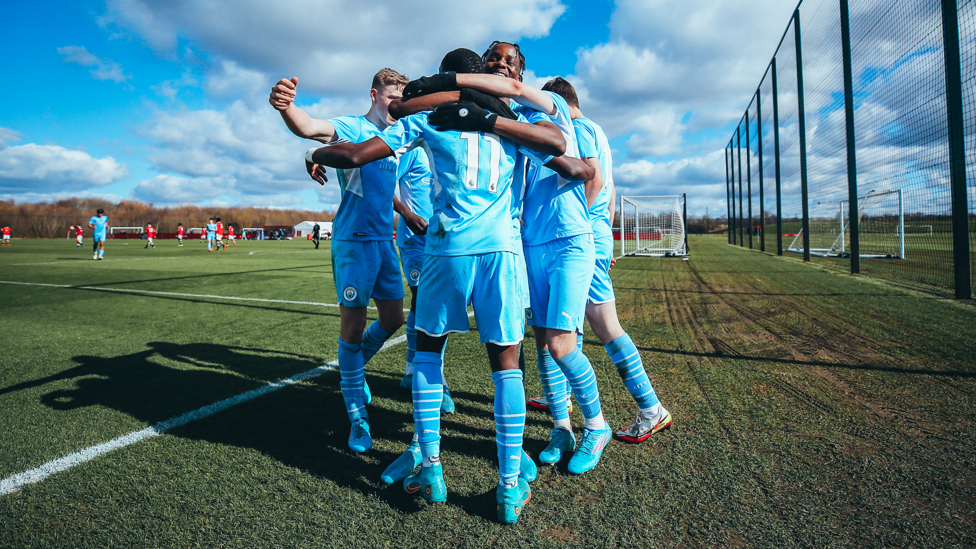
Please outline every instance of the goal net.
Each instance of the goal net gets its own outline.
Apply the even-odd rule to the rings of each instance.
[[[684,256],[688,255],[687,238],[685,226],[686,206],[686,195],[671,196],[621,197],[620,226],[621,256],[648,256],[665,257]]]
[[[905,258],[904,234],[907,229],[910,233],[919,230],[918,226],[906,229],[904,222],[902,191],[898,189],[889,191],[871,192],[858,198],[859,256],[865,258]],[[849,257],[851,252],[850,200],[820,201],[810,209],[809,229],[810,255],[824,257]],[[804,253],[802,229],[787,248],[789,252]]]

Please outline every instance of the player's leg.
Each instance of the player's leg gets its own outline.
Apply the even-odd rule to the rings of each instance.
[[[612,258],[613,242],[612,237],[596,240],[597,260],[586,306],[586,315],[594,334],[600,340],[628,390],[638,404],[639,411],[631,427],[617,432],[619,438],[627,442],[642,442],[655,433],[671,427],[672,419],[670,413],[661,405],[644,367],[639,351],[629,336],[620,325],[615,306],[616,302],[609,273]]]
[[[536,477],[535,465],[522,450],[525,422],[525,398],[523,374],[519,368],[518,344],[524,337],[524,312],[521,299],[512,299],[508,296],[519,296],[520,286],[515,254],[506,252],[477,255],[472,302],[481,342],[486,345],[495,388],[494,411],[496,430],[496,443],[499,467],[499,481],[496,492],[498,518],[501,523],[515,523],[531,494],[528,483]]]
[[[421,471],[407,477],[403,487],[407,492],[435,502],[446,501],[446,492],[440,460],[440,405],[443,399],[443,352],[447,333],[469,331],[467,309],[474,283],[473,275],[474,258],[470,256],[425,256],[418,287],[416,308],[417,348],[415,355],[412,391],[415,426],[423,461]]]
[[[547,264],[550,290],[546,316],[546,343],[554,360],[567,379],[584,417],[584,431],[578,447],[569,463],[569,471],[578,474],[589,470],[597,464],[612,433],[603,418],[596,377],[590,362],[577,346],[577,330],[582,321],[595,261],[595,252],[591,235],[581,235],[574,237],[560,239],[547,243]]]
[[[394,243],[390,241],[375,241],[367,244],[378,261],[378,271],[370,294],[376,305],[378,312],[378,319],[369,325],[363,338],[362,343],[364,361],[368,362],[382,346],[404,323],[403,312],[403,286]]]
[[[332,247],[332,258],[333,274],[340,307],[340,331],[338,360],[341,380],[340,385],[351,426],[349,446],[355,453],[368,451],[372,446],[367,413],[365,406],[369,399],[364,386],[364,359],[362,347],[363,333],[366,326],[369,298],[379,267],[379,262],[368,242],[336,241]]]

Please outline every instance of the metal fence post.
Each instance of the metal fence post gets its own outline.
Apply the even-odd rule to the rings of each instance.
[[[952,201],[953,235],[953,248],[955,279],[955,298],[960,299],[972,299],[971,262],[969,244],[969,213],[966,176],[965,138],[958,17],[956,0],[942,0],[942,18],[946,80],[946,95],[948,127],[950,176]]]
[[[777,254],[782,257],[783,253],[782,203],[781,190],[781,172],[780,151],[779,128],[778,93],[776,56],[774,56],[771,63],[773,109],[774,141],[775,181],[776,208]]]
[[[811,261],[810,250],[808,190],[805,124],[801,38],[800,12],[798,7],[794,13],[794,31],[796,54],[797,86],[798,94],[798,122],[800,154],[802,214],[802,226],[804,251],[803,255],[804,261]]]
[[[741,135],[741,119],[736,131],[737,151],[738,173],[739,192],[738,203],[739,208],[737,225],[738,231],[738,242],[739,246],[744,246],[745,242],[744,240],[743,211],[743,198],[742,175],[742,158]]]
[[[852,55],[850,37],[850,29],[848,0],[840,0],[840,15],[842,46],[844,90],[846,125],[847,166],[848,186],[848,226],[850,233],[851,255],[850,269],[852,274],[860,274],[859,219],[859,211],[854,114],[852,66]]]
[[[756,95],[757,115],[757,135],[759,170],[759,197],[760,221],[758,225],[759,229],[760,245],[760,251],[765,253],[765,227],[764,188],[763,148],[762,143],[763,139],[762,128],[761,101],[760,89],[757,89]]]
[[[729,187],[730,183],[730,159],[731,143],[725,148],[725,166],[727,179],[726,183],[727,197],[727,231],[726,229],[728,243],[731,244],[731,211],[730,207],[731,201],[731,195]]]
[[[747,195],[748,211],[748,244],[750,251],[753,247],[753,236],[754,228],[752,202],[751,171],[751,139],[749,109],[745,114],[746,139],[747,143],[746,150]]]

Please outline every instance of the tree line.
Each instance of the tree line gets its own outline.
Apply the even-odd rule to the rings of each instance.
[[[238,231],[245,227],[292,226],[304,220],[327,221],[333,220],[333,214],[325,211],[275,209],[267,207],[204,207],[192,205],[181,205],[173,207],[160,207],[134,200],[127,200],[117,203],[108,200],[95,198],[68,198],[47,203],[18,203],[0,200],[0,227],[10,226],[14,236],[21,238],[64,238],[70,226],[81,224],[87,228],[88,221],[99,209],[103,209],[108,217],[110,226],[120,227],[124,226],[143,227],[149,222],[161,233],[175,233],[178,224],[182,223],[187,230],[193,227],[204,227],[210,217],[220,217],[225,225],[233,224]]]

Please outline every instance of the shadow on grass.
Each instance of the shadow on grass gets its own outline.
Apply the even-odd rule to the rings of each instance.
[[[754,361],[777,364],[805,365],[856,370],[864,370],[906,374],[966,378],[976,378],[976,372],[972,372],[953,370],[942,371],[913,369],[874,365],[836,363],[817,361],[800,361],[789,359],[775,358],[759,356],[747,356],[734,352],[724,353],[720,352],[708,353],[695,352],[640,346],[636,347],[642,351],[660,353],[672,355],[697,357]]]
[[[296,468],[367,496],[375,496],[404,513],[420,511],[422,504],[405,493],[399,485],[383,486],[379,479],[381,473],[408,445],[413,422],[408,392],[399,387],[399,377],[380,373],[367,376],[375,401],[369,408],[374,449],[363,457],[348,451],[349,424],[339,385],[339,374],[336,369],[314,379],[237,404],[228,409],[169,430],[168,435],[255,450],[289,467]],[[319,357],[224,345],[151,342],[145,351],[111,358],[76,356],[77,366],[62,373],[0,389],[0,395],[60,381],[74,380],[74,389],[58,389],[42,395],[41,402],[55,410],[68,410],[96,406],[114,409],[151,426],[320,366],[325,361]],[[482,394],[454,391],[459,413],[485,423],[483,428],[456,415],[442,418],[445,451],[494,462],[497,454],[491,413],[478,406],[491,404],[492,399]],[[469,514],[495,520],[494,489],[489,494],[466,496],[451,491],[448,502]],[[398,405],[385,404],[390,399],[402,402]]]

